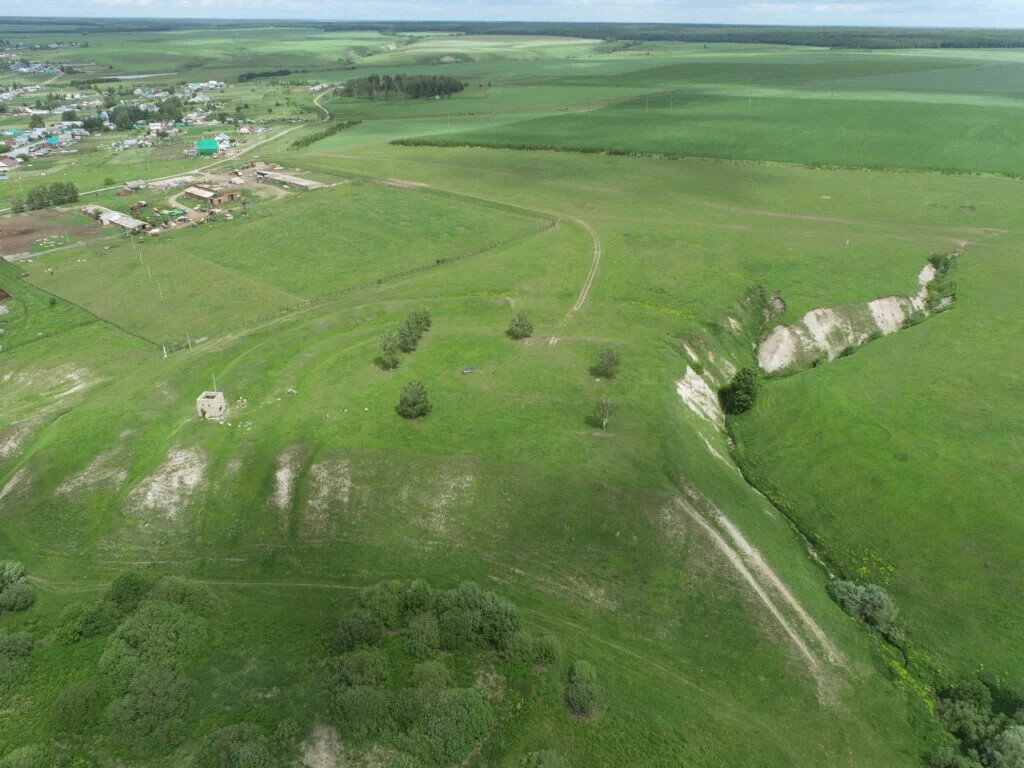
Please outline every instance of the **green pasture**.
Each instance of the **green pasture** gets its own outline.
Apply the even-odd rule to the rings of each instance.
[[[99,315],[163,345],[179,345],[188,333],[193,338],[212,336],[248,321],[326,295],[477,252],[494,244],[529,233],[543,224],[541,220],[409,191],[368,184],[354,184],[296,196],[252,208],[244,219],[236,209],[235,219],[170,233],[157,240],[121,237],[116,246],[103,243],[41,256],[25,266],[31,282],[90,308]]]

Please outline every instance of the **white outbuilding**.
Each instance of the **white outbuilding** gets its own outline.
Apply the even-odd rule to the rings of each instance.
[[[204,391],[197,399],[196,406],[197,414],[200,418],[207,419],[219,419],[225,416],[227,412],[227,403],[223,392],[217,391]]]

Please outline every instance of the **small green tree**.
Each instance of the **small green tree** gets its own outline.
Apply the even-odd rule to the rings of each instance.
[[[33,114],[30,119],[29,128],[32,129],[42,128],[45,127],[45,120],[43,116],[38,114]]]
[[[590,717],[597,714],[603,702],[603,695],[597,684],[597,673],[593,666],[587,661],[579,660],[572,665],[569,672],[566,693],[566,702],[573,713],[581,716]]]
[[[412,320],[422,333],[430,329],[432,323],[431,312],[426,308],[422,308],[411,313],[410,318]]]
[[[10,199],[10,205],[12,213],[18,214],[19,213],[23,213],[26,209],[25,199],[20,196],[15,196]]]
[[[405,353],[409,353],[414,352],[423,333],[411,315],[410,317],[403,320],[399,327],[398,334],[398,345],[400,350]]]
[[[614,401],[606,395],[602,395],[597,400],[595,406],[595,415],[602,425],[602,429],[606,431],[608,423],[616,407]]]
[[[397,333],[393,331],[389,331],[380,338],[380,353],[376,360],[378,366],[385,370],[392,370],[398,367],[399,363],[399,338]]]
[[[720,401],[725,412],[734,415],[743,413],[752,409],[756,404],[761,384],[761,375],[759,369],[746,367],[739,370],[729,384],[722,388],[719,392]]]
[[[524,312],[520,310],[513,317],[509,327],[506,332],[508,336],[514,339],[521,339],[526,338],[532,335],[534,329],[533,324],[529,317]]]
[[[597,360],[591,368],[591,373],[596,376],[604,378],[611,379],[616,376],[620,363],[620,359],[618,354],[614,349],[608,348],[602,351]]]
[[[404,386],[396,410],[403,418],[412,419],[423,417],[429,414],[432,409],[424,383],[419,380],[414,380]]]

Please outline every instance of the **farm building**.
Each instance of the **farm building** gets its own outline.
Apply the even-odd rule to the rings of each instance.
[[[197,398],[196,407],[198,418],[209,419],[218,419],[223,417],[227,412],[227,403],[223,392],[217,391],[205,391]]]
[[[322,183],[287,174],[274,171],[256,170],[256,178],[261,181],[270,181],[308,191],[320,188],[324,186]]]
[[[227,202],[233,201],[238,198],[238,193],[234,191],[221,189],[200,184],[187,187],[184,191],[185,195],[189,198],[207,203],[213,206],[217,206],[222,205]]]
[[[199,156],[211,156],[220,151],[220,145],[217,140],[209,139],[196,142],[196,149]]]
[[[129,232],[140,232],[149,228],[149,224],[126,214],[96,205],[82,207],[81,212],[86,215],[96,218],[105,226],[112,225],[120,227]]]

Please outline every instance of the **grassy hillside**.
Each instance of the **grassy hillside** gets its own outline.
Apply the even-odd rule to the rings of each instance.
[[[1009,717],[1021,674],[1013,601],[1019,591],[1012,500],[1019,496],[1015,294],[1021,229],[1020,182],[979,172],[1017,173],[1015,51],[859,52],[541,37],[402,35],[294,27],[89,32],[90,46],[60,53],[110,72],[171,72],[153,83],[217,77],[233,81],[224,98],[281,132],[247,155],[224,159],[222,171],[259,156],[332,186],[279,197],[254,191],[249,213],[133,243],[119,236],[1,266],[0,285],[14,295],[0,326],[0,558],[27,568],[0,567],[0,610],[34,589],[35,604],[0,614],[0,765],[229,766],[209,751],[235,738],[270,765],[521,768],[529,754],[553,749],[572,766],[917,767],[945,740],[936,696],[961,675],[984,666]],[[961,249],[953,308],[824,366],[766,382],[755,411],[724,420],[714,391],[755,359],[758,339],[777,322],[793,323],[813,308],[913,293],[929,256]],[[310,84],[376,73],[452,74],[469,85],[449,100],[351,99],[327,92],[318,103],[354,126],[297,149],[290,142],[322,127]],[[109,150],[106,136],[23,172],[99,187],[113,167],[149,178],[207,164],[166,157],[150,166]],[[828,594],[829,572],[891,591],[903,615],[904,644],[845,614]],[[380,367],[381,338],[426,308],[433,322],[393,371]],[[390,144],[396,138],[603,150],[590,153]],[[401,392],[421,380],[433,410],[412,421],[395,412]],[[222,422],[197,419],[195,397],[215,384],[230,405]],[[963,174],[840,170],[807,165],[954,168]],[[622,358],[615,377],[599,377],[590,367],[607,348]],[[532,320],[532,334],[516,341],[505,332],[517,311]],[[388,597],[387,579],[430,583]],[[235,83],[241,74],[282,68],[293,73]],[[107,190],[89,198],[124,208],[132,201]],[[606,430],[594,406],[606,397],[614,404]],[[626,157],[603,149],[709,158]],[[594,706],[577,707],[587,685]]]

